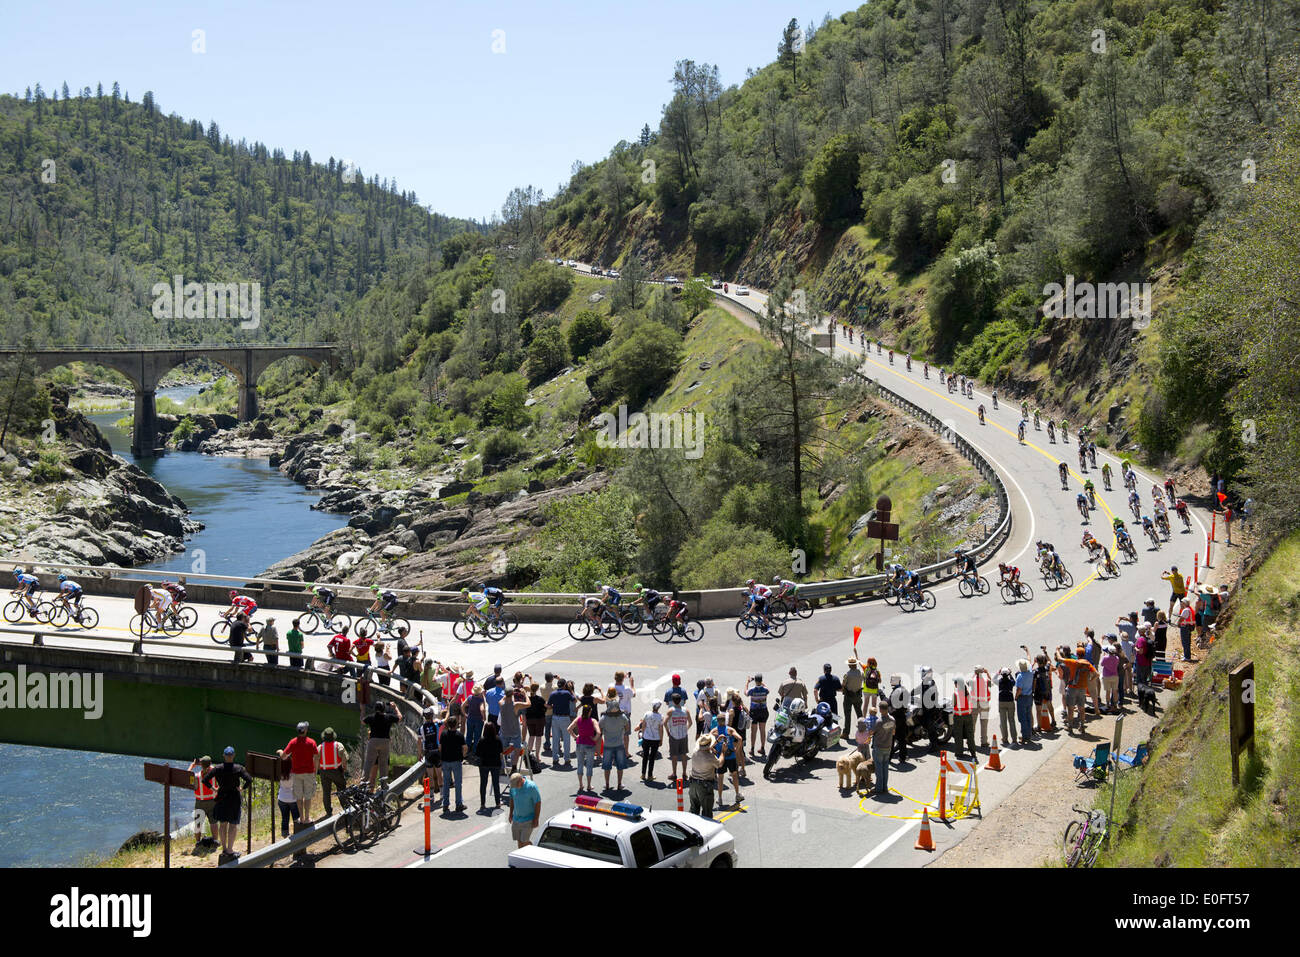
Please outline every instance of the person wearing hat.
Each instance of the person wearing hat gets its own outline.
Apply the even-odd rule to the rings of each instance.
[[[1149,598],[1144,601],[1144,606],[1141,612],[1141,616],[1144,622],[1148,624],[1154,625],[1157,619],[1157,615],[1156,602],[1154,598]]]
[[[611,689],[606,698],[606,710],[599,723],[604,748],[601,763],[605,781],[605,790],[609,790],[611,768],[617,769],[617,788],[621,791],[623,787],[623,772],[628,764],[628,749],[630,741],[631,723],[620,707],[619,694]]]
[[[702,734],[696,738],[696,749],[690,759],[688,767],[689,779],[690,812],[712,820],[717,775],[723,764],[723,758],[714,752],[714,737],[710,734]]]
[[[671,686],[665,693],[663,697],[663,702],[671,705],[673,694],[681,694],[682,701],[686,701],[688,696],[687,691],[681,686],[682,679],[680,674],[673,674],[671,677]]]
[[[216,843],[217,828],[213,816],[213,809],[215,802],[215,790],[203,781],[203,774],[213,765],[210,755],[205,755],[192,762],[188,769],[194,776],[196,781],[194,811],[196,846],[211,846]],[[200,814],[205,815],[208,822],[210,837],[204,839]]]
[[[337,741],[333,727],[327,727],[322,732],[322,740],[320,744],[320,768],[319,775],[326,817],[334,816],[331,797],[333,787],[341,791],[346,787],[347,748]]]
[[[203,773],[203,782],[214,782],[217,789],[213,810],[213,818],[218,824],[218,837],[223,847],[219,865],[239,856],[234,848],[242,806],[241,787],[251,785],[253,779],[244,767],[234,762],[235,750],[231,745],[224,748],[222,764],[210,767]]]
[[[308,736],[309,725],[305,720],[297,724],[297,734],[285,746],[283,751],[291,760],[291,787],[294,798],[297,803],[298,821],[303,824],[311,822],[311,803],[316,787],[316,776],[319,769],[319,749],[316,741]]]
[[[848,729],[854,727],[852,720],[855,716],[860,718],[864,715],[863,700],[864,675],[855,656],[850,658],[846,662],[848,670],[844,673],[840,680],[844,698],[843,705],[843,727],[847,733]]]
[[[1120,663],[1118,649],[1113,642],[1115,635],[1106,635],[1100,663],[1100,671],[1107,713],[1118,713],[1119,709],[1118,698],[1118,688]]]
[[[271,665],[278,665],[279,634],[275,624],[276,619],[268,616],[260,636],[260,642],[265,653],[267,663]]]

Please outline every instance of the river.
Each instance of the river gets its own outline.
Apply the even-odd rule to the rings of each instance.
[[[110,855],[136,831],[161,828],[162,800],[159,785],[144,782],[140,757],[0,744],[0,867],[72,865],[91,855]],[[205,527],[187,542],[187,549],[154,567],[179,573],[252,576],[346,523],[347,516],[315,511],[309,507],[320,497],[269,466],[267,460],[209,456],[194,452],[171,452],[156,458],[134,460],[137,465],[182,499]],[[89,415],[120,457],[130,460],[129,434],[115,425],[129,410]],[[186,822],[193,804],[189,793],[172,791],[172,816],[176,822]],[[158,394],[182,402],[200,389],[197,385],[160,389]],[[195,748],[219,758],[213,748],[199,743]]]

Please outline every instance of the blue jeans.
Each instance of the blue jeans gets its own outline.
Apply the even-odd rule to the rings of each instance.
[[[572,749],[570,745],[570,736],[567,729],[572,720],[569,716],[553,715],[550,723],[552,746],[552,757],[554,761],[560,761],[563,753],[563,761],[568,762],[572,753]]]
[[[1021,740],[1027,742],[1031,739],[1033,729],[1032,706],[1032,697],[1025,695],[1016,699],[1016,709],[1020,727]]]
[[[628,765],[626,749],[622,745],[614,746],[606,745],[602,761],[602,770],[608,772],[613,768],[621,772]]]
[[[880,748],[873,745],[871,749],[871,754],[876,776],[876,788],[875,793],[882,795],[888,792],[888,777],[889,771],[888,762],[891,749]]]
[[[484,722],[473,718],[468,718],[466,726],[466,744],[469,750],[469,754],[473,755],[477,745],[481,739]]]
[[[449,813],[453,809],[449,799],[452,783],[455,782],[456,802],[455,807],[463,806],[462,784],[463,780],[463,764],[460,760],[452,762],[444,760],[442,766],[444,774],[444,782],[442,794],[443,802],[443,814]]]
[[[588,779],[593,775],[595,763],[595,753],[596,749],[594,745],[590,745],[576,744],[577,762],[577,773],[581,776],[585,775]]]

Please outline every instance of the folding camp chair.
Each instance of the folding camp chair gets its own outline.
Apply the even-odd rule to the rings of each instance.
[[[1158,660],[1153,662],[1152,669],[1151,683],[1157,685],[1162,686],[1166,680],[1172,678],[1173,670],[1172,662],[1165,660]]]
[[[1091,756],[1087,757],[1077,755],[1073,756],[1073,765],[1076,770],[1076,785],[1082,785],[1091,782],[1105,782],[1111,755],[1111,746],[1108,742],[1096,746]]]
[[[1132,748],[1127,749],[1123,754],[1112,756],[1117,769],[1121,766],[1131,768],[1139,767],[1146,763],[1149,751],[1147,743],[1143,742]]]

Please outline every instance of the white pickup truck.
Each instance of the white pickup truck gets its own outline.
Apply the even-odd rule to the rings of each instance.
[[[579,798],[582,803],[547,820],[533,845],[509,853],[508,866],[522,868],[575,868],[598,867],[635,868],[732,868],[737,862],[734,839],[720,823],[687,813],[674,811],[646,811],[634,804]]]

